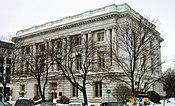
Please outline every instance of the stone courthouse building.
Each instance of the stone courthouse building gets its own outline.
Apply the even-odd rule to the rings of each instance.
[[[16,68],[20,64],[24,64],[25,60],[21,62],[19,59],[22,59],[26,52],[30,51],[35,52],[43,47],[48,47],[56,45],[65,42],[64,40],[69,38],[73,36],[78,36],[77,42],[81,45],[81,39],[85,36],[92,37],[95,42],[102,45],[113,45],[112,41],[122,35],[117,34],[117,27],[118,23],[123,23],[127,20],[134,20],[140,19],[141,15],[135,11],[126,4],[117,5],[113,3],[112,5],[108,5],[104,7],[84,12],[71,16],[65,17],[61,19],[53,21],[48,22],[40,25],[30,27],[30,28],[18,31],[16,35],[13,39],[16,45],[16,53],[20,51],[20,56],[18,61],[20,61],[16,64]],[[81,92],[79,91],[65,79],[63,80],[58,80],[58,76],[54,75],[57,77],[50,78],[46,86],[46,90],[45,94],[47,99],[55,98],[64,95],[68,97],[72,101],[76,101],[83,102],[83,98]],[[36,80],[31,77],[24,77],[20,79],[13,81],[13,99],[15,100],[22,96],[31,98],[35,97],[38,93],[38,88]],[[106,91],[109,89],[113,90],[119,83],[114,82],[103,86],[103,83],[95,83],[94,85],[87,85],[88,102],[99,102],[108,101],[108,95]],[[161,83],[155,83],[153,87],[150,88],[150,90],[154,90],[159,93],[161,93],[163,89]],[[160,33],[153,29],[152,29],[155,35],[151,36],[157,36],[157,41],[159,45],[160,45],[161,41]],[[57,72],[57,66],[53,64],[52,68],[48,71],[53,72]],[[157,72],[154,77],[160,76],[162,71],[160,65]],[[160,61],[160,47],[156,49],[158,53],[157,56],[159,57],[157,61]],[[26,69],[26,65],[23,65],[22,71],[25,73]],[[111,94],[110,100],[116,100]],[[119,49],[119,54],[121,53]],[[53,74],[49,76],[54,76]],[[116,72],[120,72],[119,70]]]

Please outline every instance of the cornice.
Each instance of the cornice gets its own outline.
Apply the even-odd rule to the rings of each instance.
[[[16,33],[17,36],[13,38],[13,41],[20,40],[22,38],[26,38],[38,35],[40,35],[57,31],[67,29],[78,26],[82,25],[99,21],[111,18],[111,17],[115,17],[115,16],[119,17],[119,18],[124,16],[126,14],[122,14],[120,13],[125,13],[129,12],[134,15],[137,16],[139,16],[139,14],[131,8],[128,4],[125,3],[123,4],[118,5],[114,4],[105,6],[101,8],[98,8],[93,10],[82,12],[82,13],[71,16],[65,17],[61,19],[53,21],[48,22],[40,25],[34,26],[31,27],[23,30],[21,30]]]
[[[62,25],[57,26],[50,28],[49,28],[42,30],[33,32],[19,36],[14,37],[13,40],[14,41],[16,40],[14,39],[25,38],[29,38],[35,36],[41,35],[54,32],[62,30],[68,29],[79,26],[88,24],[93,23],[99,21],[101,21],[116,17],[120,16],[119,15],[118,12],[113,12],[115,13],[101,15],[99,16],[95,16],[90,18],[84,19],[69,23]],[[125,16],[123,15],[119,17]]]
[[[14,37],[14,38],[11,40],[15,42],[21,40],[19,39],[30,38],[36,36],[42,35],[45,34],[52,33],[57,31],[69,29],[75,27],[92,23],[105,20],[109,19],[114,18],[117,20],[119,18],[128,17],[134,19],[135,19],[135,15],[134,17],[133,15],[130,11],[126,11],[119,13],[116,11],[114,11],[110,13],[105,13],[105,14],[92,17],[84,19],[83,19],[76,21],[68,23],[61,25],[56,26],[49,28],[48,28],[41,30],[33,32],[19,36]]]

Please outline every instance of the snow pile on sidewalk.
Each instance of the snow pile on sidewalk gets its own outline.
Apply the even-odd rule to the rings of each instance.
[[[162,103],[160,104],[154,104],[154,106],[171,106],[175,106],[175,98],[172,98],[168,99],[159,101]],[[166,105],[164,105],[164,104],[165,104]]]
[[[171,98],[169,99],[170,103],[174,103],[175,105],[175,98]]]

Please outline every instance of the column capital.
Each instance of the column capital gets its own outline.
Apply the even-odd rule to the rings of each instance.
[[[105,27],[104,30],[109,30],[110,29],[109,25],[108,27]]]
[[[118,28],[117,25],[115,25],[111,27],[113,28],[111,29],[117,29]]]
[[[52,39],[48,39],[47,42],[50,42],[48,43],[52,42]]]
[[[85,31],[80,33],[82,34],[80,35],[88,34],[92,33],[92,31]]]
[[[117,25],[112,25],[114,26],[109,26],[104,28],[104,30],[115,29],[117,29]]]

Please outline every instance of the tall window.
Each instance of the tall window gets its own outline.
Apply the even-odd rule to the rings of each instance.
[[[25,91],[25,85],[20,85],[20,91]]]
[[[6,67],[6,83],[10,83],[10,79],[11,67]]]
[[[44,44],[40,44],[40,50],[42,53],[45,49],[45,45]]]
[[[6,58],[6,62],[7,64],[11,64],[11,58]]]
[[[138,87],[139,84],[136,80],[135,85],[135,89],[134,87],[135,91],[138,91],[139,85]]]
[[[76,70],[80,70],[81,68],[81,55],[77,55],[76,58]]]
[[[100,32],[98,33],[97,34],[97,41],[104,41],[104,32]]]
[[[0,67],[0,81],[4,81],[3,80],[4,68],[5,67]]]
[[[50,85],[51,89],[50,87],[52,99],[58,98],[57,97],[57,83],[55,81],[54,83],[50,83]]]
[[[155,64],[154,63],[154,53],[153,44],[151,40],[150,42],[150,46],[149,53],[151,54],[149,54],[151,58],[151,65]]]
[[[57,68],[58,70],[62,70],[61,66],[62,62],[62,58],[61,57],[59,58],[58,59],[59,64],[57,64]]]
[[[3,79],[4,71],[4,57],[0,57],[0,81],[4,80]]]
[[[29,69],[30,63],[28,62],[26,62],[26,73],[29,73],[30,71],[30,67]]]
[[[102,81],[97,81],[99,82],[94,82],[94,96],[97,97],[102,97]]]
[[[23,84],[21,85],[20,86],[20,97],[24,97],[25,93],[25,85]]]
[[[78,89],[76,85],[74,84],[72,84],[72,97],[78,97]]]
[[[51,83],[51,90],[57,90],[57,83]]]
[[[40,62],[39,65],[40,63],[39,67],[41,73],[42,71],[43,73],[44,69],[45,64],[44,59],[42,59],[38,62]],[[39,74],[40,74],[40,73],[39,72]]]
[[[98,51],[97,54],[98,64],[98,68],[105,68],[105,64],[104,51]]]
[[[40,85],[36,84],[34,86],[34,95],[36,96],[40,96],[39,90],[39,86]]]
[[[79,45],[81,45],[81,36],[79,35],[74,37],[74,41],[76,46]]]
[[[57,42],[57,49],[60,50],[62,49],[62,42],[60,38],[59,40],[57,40],[56,44]]]
[[[0,67],[3,67],[4,61],[4,57],[0,57]]]
[[[10,95],[10,87],[6,87],[5,90],[7,95]]]
[[[51,44],[50,47],[51,45],[51,50],[54,51],[55,45],[55,40],[51,40]]]
[[[11,50],[7,50],[7,57],[10,57],[12,54]]]
[[[10,83],[10,79],[11,69],[11,58],[6,58],[6,76],[7,74],[6,78],[6,82],[9,83]]]
[[[28,54],[30,53],[30,46],[26,46],[26,51],[25,49],[27,55]]]

